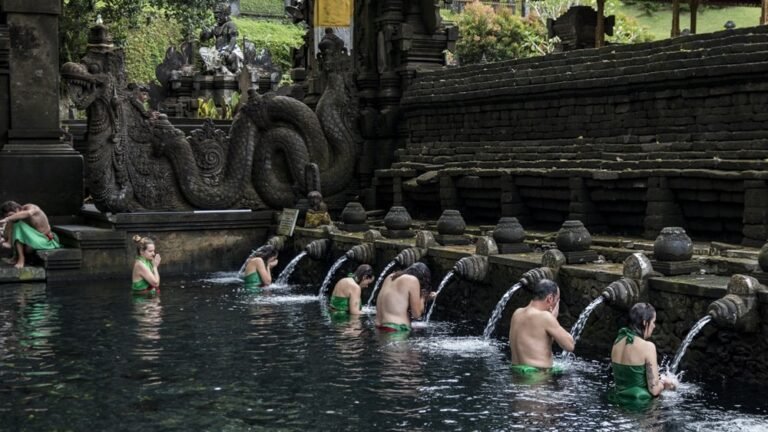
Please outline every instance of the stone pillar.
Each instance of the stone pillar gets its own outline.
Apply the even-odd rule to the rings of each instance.
[[[604,220],[591,199],[589,191],[583,177],[572,177],[569,181],[570,189],[569,220],[579,220],[592,232],[606,231],[606,225]]]
[[[660,233],[662,228],[669,226],[674,226],[685,227],[685,221],[681,210],[675,199],[673,191],[669,189],[666,177],[652,177],[648,179],[646,200],[647,204],[646,209],[646,214],[644,220],[644,232],[643,237],[650,239],[655,238]]]
[[[70,146],[62,142],[59,121],[59,53],[58,17],[61,12],[61,0],[2,0],[0,9],[4,20],[7,24],[10,42],[7,103],[0,105],[0,118],[9,118],[7,134],[0,137],[0,200],[12,199],[21,203],[32,202],[39,205],[50,215],[68,215],[78,212],[83,203],[83,158]]]
[[[768,231],[766,228],[768,224],[768,186],[764,180],[744,180],[744,204],[742,234],[743,234],[742,244],[746,246],[752,246],[759,247],[763,245],[768,237]]]

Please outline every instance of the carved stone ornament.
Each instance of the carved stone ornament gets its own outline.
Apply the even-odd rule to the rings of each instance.
[[[446,209],[448,210],[444,210],[437,222],[437,229],[439,234],[444,235],[463,235],[466,228],[466,223],[458,210]]]
[[[581,221],[577,220],[569,220],[564,222],[557,234],[555,242],[556,242],[557,248],[564,252],[572,252],[588,250],[591,245],[592,241],[591,235]]]
[[[691,259],[693,255],[693,245],[692,241],[683,228],[679,227],[664,227],[654,242],[654,259],[661,261],[686,261]]]

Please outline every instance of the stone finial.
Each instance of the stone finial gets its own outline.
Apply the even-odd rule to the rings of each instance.
[[[556,249],[550,249],[545,252],[542,256],[541,262],[542,266],[546,267],[550,269],[555,272],[559,271],[560,267],[566,263],[566,257],[560,250]]]
[[[636,303],[640,301],[641,294],[639,285],[632,279],[625,277],[623,277],[609,284],[601,295],[613,305],[622,309],[628,310]]]
[[[392,206],[384,219],[384,223],[387,229],[392,230],[408,230],[412,223],[411,217],[406,208],[401,206]]]
[[[623,276],[636,281],[640,281],[646,279],[654,271],[650,260],[642,253],[633,253],[624,260],[623,267]]]
[[[324,259],[328,251],[330,250],[331,242],[329,239],[320,239],[310,242],[305,248],[305,250],[311,259],[320,260]]]
[[[416,233],[416,247],[424,249],[427,249],[431,247],[437,246],[438,243],[435,241],[434,234],[430,231],[425,230],[421,230]]]
[[[480,282],[484,280],[488,273],[488,268],[489,266],[487,257],[478,255],[470,255],[472,256],[465,257],[459,260],[455,265],[453,269],[459,276],[467,280],[475,282]]]
[[[492,233],[493,238],[497,244],[502,243],[522,243],[526,237],[526,233],[516,217],[501,217]]]
[[[664,227],[654,242],[654,258],[659,261],[667,261],[671,262],[682,261],[687,261],[691,259],[693,255],[693,244],[690,238],[686,233],[684,229],[680,227]]]
[[[365,242],[372,243],[379,239],[380,239],[384,238],[380,231],[371,229],[366,231],[365,231],[363,235],[363,239]]]
[[[375,247],[373,243],[365,243],[354,246],[345,253],[346,257],[360,263],[365,264],[373,264],[375,259]]]
[[[437,222],[437,229],[439,234],[444,235],[463,235],[466,228],[466,224],[460,212],[457,210],[446,209],[448,210],[444,210]]]
[[[591,235],[581,221],[577,220],[566,220],[563,224],[557,234],[555,241],[558,249],[564,252],[574,252],[585,251],[589,249],[592,243]]]
[[[367,215],[365,210],[361,203],[352,201],[346,204],[340,216],[342,221],[346,224],[353,224],[357,225],[365,223],[367,219]]]
[[[427,248],[416,247],[413,247],[402,250],[394,259],[401,267],[407,267],[415,263],[425,256],[427,252]]]
[[[477,238],[476,245],[476,254],[483,256],[497,255],[499,252],[497,245],[493,238],[486,236],[482,236]]]

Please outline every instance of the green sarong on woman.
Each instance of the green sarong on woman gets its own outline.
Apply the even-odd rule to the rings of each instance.
[[[612,362],[612,369],[615,385],[615,387],[609,391],[608,397],[610,401],[626,407],[635,408],[641,408],[647,405],[653,398],[647,387],[647,381],[645,365],[628,365]],[[633,343],[636,336],[635,332],[625,327],[621,329],[613,345],[626,338],[626,344],[629,345]]]
[[[254,271],[254,272],[249,274],[244,277],[245,288],[250,290],[254,289],[258,289],[262,287],[263,283],[258,271]]]
[[[61,247],[56,234],[51,231],[47,236],[23,221],[19,220],[14,222],[13,221],[12,238],[14,242],[19,242],[35,250],[57,249]]]
[[[143,278],[138,281],[132,282],[132,292],[135,294],[139,294],[156,289],[158,287],[151,286],[151,284]],[[154,273],[154,267],[152,261],[140,256],[135,258],[149,269],[150,273]]]

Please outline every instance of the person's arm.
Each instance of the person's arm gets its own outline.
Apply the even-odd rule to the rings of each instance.
[[[574,339],[569,332],[568,332],[560,325],[553,312],[547,318],[547,332],[562,349],[571,353],[575,348],[575,344]]]
[[[659,378],[659,373],[657,359],[657,353],[655,345],[651,342],[647,342],[648,346],[645,348],[646,354],[646,358],[645,362],[647,386],[649,392],[654,396],[659,396],[664,388],[664,383]]]
[[[261,258],[255,258],[255,263],[256,271],[258,272],[264,286],[271,285],[272,281],[271,273]]]
[[[137,261],[135,265],[138,271],[138,274],[152,286],[156,287],[159,286],[160,282],[159,274],[156,265],[153,271],[152,271],[145,265],[141,262]]]
[[[361,312],[361,290],[358,284],[353,284],[350,290],[349,303],[349,315],[359,315]]]
[[[6,217],[0,220],[0,224],[2,224],[19,220],[23,220],[31,217],[40,210],[32,206],[32,208],[28,208],[21,210]]]
[[[409,294],[409,304],[412,317],[415,319],[422,317],[425,310],[425,299],[421,296],[420,287],[418,282],[414,284],[410,284],[408,292]]]

